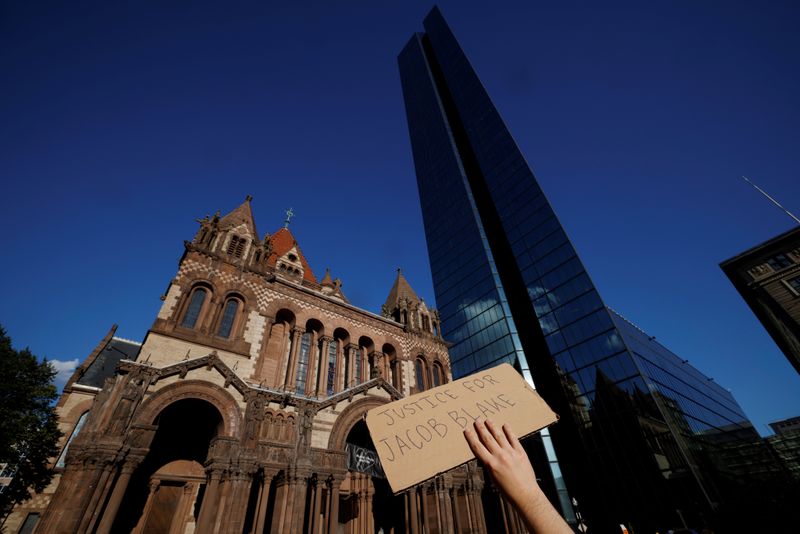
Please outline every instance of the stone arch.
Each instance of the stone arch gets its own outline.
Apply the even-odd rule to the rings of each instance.
[[[329,438],[328,447],[331,450],[344,451],[347,436],[356,423],[363,418],[368,410],[388,403],[391,399],[373,396],[369,396],[362,399],[355,401],[342,411],[334,424]]]
[[[169,405],[179,400],[193,398],[207,401],[217,409],[222,417],[223,423],[222,436],[238,437],[241,427],[241,410],[232,395],[217,385],[198,380],[183,380],[180,382],[174,383],[154,392],[153,396],[144,401],[137,412],[134,422],[145,425],[152,425],[160,413]]]
[[[75,424],[83,413],[89,411],[92,407],[94,400],[94,398],[82,401],[76,405],[67,413],[58,418],[60,422],[66,422],[71,424]]]
[[[248,309],[251,308],[255,309],[257,305],[257,297],[254,291],[244,284],[226,284],[220,287],[220,296],[223,300],[232,297],[237,297],[244,302]]]
[[[300,305],[296,302],[285,298],[278,298],[269,302],[262,312],[270,316],[275,317],[278,312],[283,309],[291,311],[298,319],[302,312]]]
[[[193,328],[203,324],[207,319],[209,315],[213,314],[213,302],[219,293],[219,287],[206,277],[198,277],[196,278],[187,278],[181,281],[180,285],[182,288],[181,294],[177,304],[174,308],[173,319],[177,324],[182,326],[186,312],[195,291],[201,288],[205,290],[207,294],[202,304],[199,315]]]

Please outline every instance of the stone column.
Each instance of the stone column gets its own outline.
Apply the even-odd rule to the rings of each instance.
[[[428,511],[427,490],[427,484],[422,484],[420,487],[420,504],[421,520],[422,524],[427,523],[429,515]]]
[[[342,341],[337,342],[336,371],[334,393],[341,392],[344,388],[344,364],[345,360],[344,355],[346,350]]]
[[[452,487],[452,483],[445,477],[439,477],[436,481],[435,486],[437,499],[438,511],[441,532],[453,532],[455,528],[452,511],[452,502],[450,498],[450,491]]]
[[[263,534],[268,531],[266,523],[266,516],[272,482],[278,471],[272,470],[264,470],[256,508],[256,514],[253,523],[253,534]]]
[[[327,396],[329,348],[333,338],[326,336],[321,336],[321,348],[322,356],[320,360],[321,366],[319,370],[319,379],[317,383],[316,396],[323,398]]]
[[[356,488],[356,499],[358,510],[358,516],[356,517],[355,530],[358,534],[367,534],[367,499],[366,478],[366,474],[359,473],[357,478]]]
[[[461,532],[463,529],[461,517],[461,510],[459,504],[459,497],[457,488],[451,488],[449,491],[453,509],[453,532]]]
[[[480,496],[480,488],[473,484],[468,491],[471,509],[474,511],[475,527],[477,533],[481,534],[486,532],[486,527],[482,502]]]
[[[285,389],[289,391],[294,391],[296,381],[297,365],[297,361],[300,348],[300,341],[301,337],[304,332],[301,328],[295,328],[291,331],[292,341],[292,346],[288,364],[287,382],[285,385]]]
[[[132,534],[146,534],[144,530],[149,514],[152,508],[155,497],[160,485],[160,480],[154,480],[149,481],[149,491],[145,506],[137,524],[132,531]]]
[[[339,504],[339,492],[342,480],[340,477],[332,477],[329,482],[329,495],[330,503],[329,508],[330,512],[328,516],[328,523],[327,534],[336,534],[338,530]]]
[[[253,477],[253,471],[250,469],[241,469],[232,473],[228,480],[228,496],[223,514],[224,519],[221,524],[220,534],[239,534],[243,531],[245,519]]]
[[[287,514],[291,521],[288,531],[294,532],[298,532],[302,531],[303,522],[308,484],[309,473],[299,472],[293,479],[294,485],[290,484],[291,490],[290,500],[291,508],[286,507],[292,514]]]
[[[351,343],[347,345],[346,349],[349,354],[349,362],[348,369],[346,373],[348,379],[344,385],[344,389],[352,387],[358,383],[358,377],[355,376],[356,367],[355,362],[356,358],[361,358],[361,350],[359,346]]]
[[[508,511],[505,500],[503,499],[497,494],[493,491],[495,497],[498,501],[499,506],[504,527],[504,531],[507,533],[512,533],[511,526]]]
[[[321,514],[323,504],[321,498],[323,483],[319,478],[318,475],[314,475],[309,482],[309,491],[311,491],[311,504],[309,508],[309,512],[310,516],[307,522],[307,534],[319,534],[321,529],[321,523],[320,512]]]
[[[374,530],[373,509],[372,505],[374,493],[374,487],[370,478],[369,475],[364,475],[364,483],[365,487],[364,490],[365,500],[364,513],[365,517],[364,522],[367,534],[374,534]]]
[[[373,351],[368,355],[367,360],[367,364],[369,367],[369,359],[372,358],[373,366],[371,370],[369,371],[368,380],[373,378],[382,377],[386,378],[388,376],[385,372],[384,365],[384,353],[377,351]]]
[[[133,473],[137,467],[139,462],[128,460],[123,463],[118,477],[96,532],[96,534],[109,534],[112,526],[115,519]]]
[[[193,499],[196,494],[197,484],[192,482],[188,482],[182,487],[183,491],[176,512],[173,517],[170,527],[169,534],[183,534],[186,529],[190,513],[190,509]]]
[[[312,331],[309,346],[309,350],[307,358],[307,363],[305,389],[300,393],[304,395],[313,395],[315,390],[316,360],[318,356],[318,335],[316,331]]]
[[[283,339],[280,347],[279,362],[275,377],[275,388],[284,388],[291,359],[291,354],[293,350],[292,343],[292,332],[289,323],[283,322]]]
[[[262,335],[260,352],[257,357],[256,365],[253,373],[252,378],[259,383],[265,380],[264,365],[267,358],[267,353],[272,327],[274,323],[274,317],[264,315],[263,317],[265,322]]]
[[[410,508],[410,529],[412,534],[419,534],[420,530],[419,525],[419,516],[417,502],[418,488],[414,487],[409,492],[407,495],[409,500]]]
[[[280,533],[288,530],[284,528],[284,524],[287,523],[286,518],[287,498],[289,487],[286,473],[284,473],[282,477],[274,479],[274,483],[276,484],[276,494],[274,510],[272,519],[270,532]]]
[[[109,489],[109,479],[113,478],[115,468],[110,461],[106,460],[97,465],[96,463],[93,470],[97,473],[94,478],[96,482],[93,486],[93,491],[78,527],[78,532],[88,532],[92,527],[97,517],[98,509]]]
[[[209,479],[206,489],[196,527],[196,534],[211,534],[214,528],[214,524],[217,516],[217,511],[220,483],[222,475],[222,470],[218,468],[212,468],[209,472]]]

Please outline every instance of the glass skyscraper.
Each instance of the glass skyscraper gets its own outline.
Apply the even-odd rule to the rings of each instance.
[[[760,438],[731,394],[605,305],[500,115],[438,9],[434,8],[424,20],[424,33],[414,34],[398,58],[436,299],[444,338],[453,344],[450,351],[454,377],[505,362],[513,364],[562,417],[532,448],[535,468],[551,498],[569,520],[574,521],[573,496],[594,532],[619,531],[620,522],[642,531],[712,523],[728,490],[726,472],[713,452],[728,443],[760,444]]]

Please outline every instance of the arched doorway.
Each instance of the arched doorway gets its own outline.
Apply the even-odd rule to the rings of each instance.
[[[405,532],[405,497],[393,495],[387,481],[383,478],[355,470],[353,465],[348,465],[349,471],[341,486],[339,500],[339,532],[346,534],[397,534]],[[374,452],[375,448],[365,422],[362,418],[352,427],[347,436],[345,444]],[[369,471],[366,465],[363,471]]]
[[[203,469],[212,439],[221,433],[223,426],[223,419],[219,411],[208,401],[190,398],[176,401],[162,410],[154,422],[158,427],[148,454],[132,477],[124,499],[125,505],[119,511],[112,530],[116,533],[133,534],[170,534],[174,532],[184,532],[189,524],[197,522],[205,493],[205,474]]]

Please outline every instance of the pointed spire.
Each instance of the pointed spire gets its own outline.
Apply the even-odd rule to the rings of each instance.
[[[321,286],[326,287],[333,287],[334,283],[330,273],[330,269],[326,267],[326,271],[324,276],[321,282],[320,283]]]
[[[407,299],[417,303],[420,300],[404,276],[403,276],[401,268],[398,267],[396,278],[384,305],[387,309],[392,310],[396,308],[400,299]]]
[[[245,224],[250,232],[253,239],[258,239],[258,235],[250,203],[253,197],[247,194],[244,202],[232,211],[220,219],[219,224],[221,229],[240,226],[241,224]]]
[[[284,213],[286,214],[286,218],[284,222],[284,228],[288,229],[291,219],[294,215],[294,213],[291,207]]]

